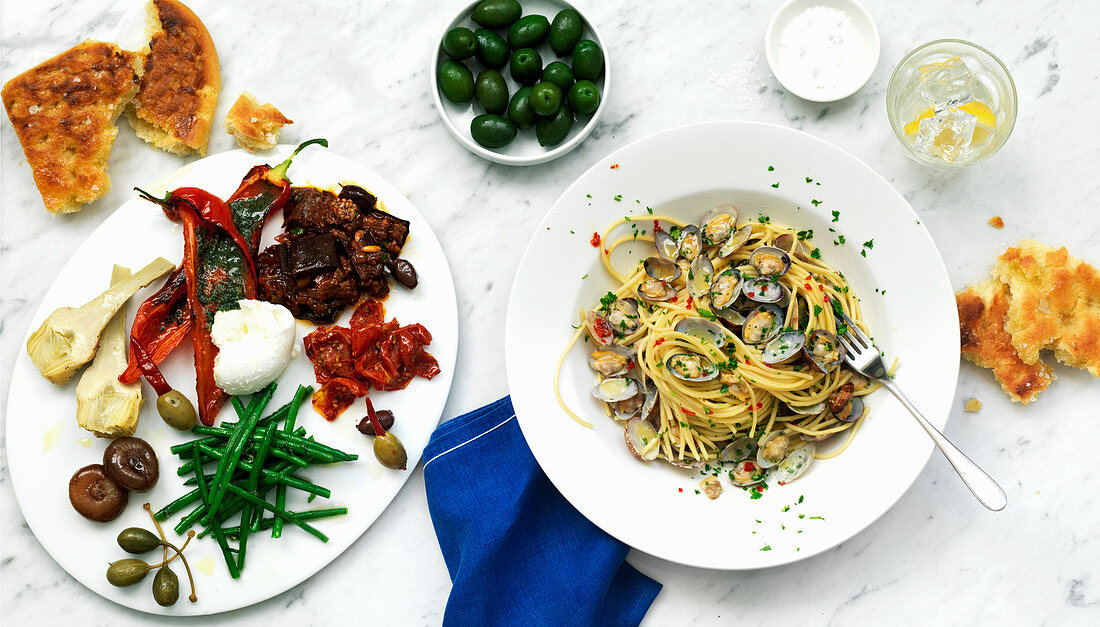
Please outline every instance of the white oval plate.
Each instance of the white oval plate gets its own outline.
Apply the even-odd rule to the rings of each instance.
[[[414,291],[395,285],[385,303],[386,314],[404,324],[422,322],[434,336],[429,349],[443,370],[433,381],[416,378],[405,391],[370,393],[375,406],[393,410],[398,420],[394,429],[407,449],[409,471],[386,470],[375,461],[370,440],[354,428],[366,409],[361,399],[336,421],[329,424],[305,402],[297,421],[320,441],[360,456],[357,462],[305,470],[305,476],[332,490],[331,500],[317,499],[310,505],[294,490],[290,509],[348,506],[349,515],[317,521],[315,526],[331,538],[326,544],[290,525],[277,541],[268,532],[251,535],[243,577],[232,581],[214,539],[194,540],[186,552],[196,576],[198,603],[189,603],[185,573],[177,560],[173,566],[181,581],[181,597],[174,607],[162,608],[153,601],[150,591],[152,577],[130,588],[116,588],[105,582],[107,563],[127,556],[114,541],[118,532],[129,526],[153,527],[141,504],[147,501],[158,509],[187,491],[177,473],[178,461],[167,449],[191,438],[166,426],[155,410],[155,392],[144,384],[145,401],[137,434],[155,446],[160,464],[160,483],[148,494],[133,494],[124,515],[110,523],[93,523],[77,515],[68,502],[67,481],[79,467],[100,462],[107,440],[96,439],[75,424],[75,388],[80,375],[64,386],[55,386],[43,378],[22,350],[12,376],[6,419],[8,462],[17,499],[31,530],[53,558],[78,581],[105,598],[138,610],[165,615],[200,615],[234,610],[273,597],[307,579],[342,553],[374,522],[408,479],[440,417],[449,392],[457,350],[457,308],[452,276],[443,252],[427,222],[403,194],[372,171],[326,149],[312,145],[296,157],[289,173],[294,184],[334,188],[338,182],[354,182],[372,191],[392,214],[411,221],[410,236],[403,253],[417,268],[421,281]],[[151,203],[134,198],[110,215],[68,261],[36,312],[28,336],[54,308],[84,304],[108,286],[113,263],[137,269],[160,255],[177,263],[182,255],[183,231]],[[281,146],[260,156],[237,150],[198,160],[150,185],[147,190],[157,195],[180,186],[199,186],[226,199],[251,166],[265,162],[273,165],[288,157],[293,147]],[[189,339],[161,365],[168,381],[194,399],[193,355]],[[290,400],[299,384],[317,385],[310,361],[300,353],[283,374],[269,410]],[[159,280],[130,300],[128,328],[139,303],[161,284]],[[268,222],[263,247],[281,230],[281,215]],[[173,516],[164,529],[171,539],[183,540],[170,529],[182,515]],[[218,421],[236,419],[228,402]],[[299,341],[314,326],[298,322]],[[351,314],[350,308],[338,321],[345,326]]]
[[[630,546],[663,559],[699,567],[735,570],[776,566],[817,554],[855,535],[890,508],[918,476],[933,449],[931,442],[901,406],[883,390],[867,398],[871,413],[848,451],[834,459],[818,461],[803,478],[785,486],[772,486],[756,501],[723,478],[724,495],[712,502],[695,493],[700,476],[664,464],[639,462],[625,450],[622,428],[607,417],[589,392],[595,380],[586,363],[587,349],[574,346],[561,369],[562,395],[570,407],[596,425],[593,431],[576,424],[558,407],[551,382],[557,360],[574,331],[580,306],[589,306],[613,286],[588,240],[624,214],[639,217],[641,229],[652,230],[646,207],[694,222],[717,203],[733,202],[749,220],[764,212],[772,222],[813,231],[824,258],[844,273],[861,296],[864,315],[888,359],[900,358],[897,381],[935,425],[944,426],[957,378],[959,336],[956,308],[946,271],[932,239],[904,198],[869,167],[832,145],[796,130],[758,123],[718,122],[676,128],[630,144],[594,165],[563,193],[537,230],[521,262],[509,303],[505,341],[509,387],[522,431],[540,465],[561,493],[587,518]],[[866,258],[860,256],[861,244],[875,238]],[[848,240],[843,246],[832,243],[840,233]]]

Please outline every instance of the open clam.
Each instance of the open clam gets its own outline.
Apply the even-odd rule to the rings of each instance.
[[[711,310],[717,317],[735,327],[739,327],[744,324],[745,319],[744,315],[737,310],[732,308],[718,308],[716,307]]]
[[[765,304],[758,307],[748,314],[742,327],[742,340],[748,344],[761,344],[768,341],[778,333],[783,321],[783,311],[778,307],[771,304]]]
[[[775,466],[774,473],[774,477],[779,485],[784,485],[800,477],[809,467],[813,461],[816,450],[814,443],[806,443],[800,448],[793,451]]]
[[[713,278],[709,288],[709,295],[711,299],[711,303],[714,308],[725,308],[730,307],[741,294],[742,290],[743,278],[740,272],[733,268],[728,268]]]
[[[831,372],[843,359],[843,347],[837,340],[836,336],[823,329],[817,329],[810,333],[803,349],[804,355],[812,367],[821,372],[826,373]]]
[[[714,272],[713,264],[707,255],[699,255],[691,262],[686,283],[690,294],[696,299],[701,298],[709,293]]]
[[[635,351],[627,347],[619,345],[612,345],[599,348],[590,353],[588,363],[591,368],[605,378],[621,377],[634,368],[636,359]]]
[[[600,345],[606,346],[611,344],[614,340],[614,332],[613,328],[605,316],[595,310],[588,310],[585,314],[585,322],[588,333],[594,342]]]
[[[785,233],[776,237],[773,242],[773,246],[789,253],[794,252],[797,246],[798,241],[795,235],[791,233]]]
[[[838,411],[832,411],[833,416],[842,422],[849,423],[855,422],[864,412],[865,406],[861,397],[854,397]]]
[[[676,261],[679,256],[679,244],[678,240],[674,238],[665,230],[657,230],[654,234],[654,243],[659,256],[669,261]]]
[[[734,441],[725,447],[721,452],[718,459],[723,462],[739,462],[748,459],[754,458],[758,445],[754,438],[742,437]]]
[[[785,363],[799,356],[805,341],[805,336],[799,331],[787,331],[779,334],[766,345],[762,353],[761,360],[766,364],[780,364]]]
[[[726,344],[727,338],[725,328],[718,324],[702,318],[686,318],[678,322],[674,327],[674,331],[697,338],[706,345],[721,348]]]
[[[663,280],[651,278],[639,284],[637,289],[637,293],[643,300],[659,302],[668,301],[676,297],[677,290],[668,282]]]
[[[772,246],[761,246],[752,251],[749,260],[750,264],[758,271],[761,276],[779,276],[786,273],[789,269],[791,265],[791,259],[789,254],[785,251],[779,248]]]
[[[731,234],[727,240],[719,249],[718,253],[721,258],[726,258],[733,254],[743,246],[750,238],[752,234],[752,225],[745,225]]]
[[[619,335],[623,337],[628,336],[636,332],[640,324],[640,319],[638,311],[638,300],[631,297],[619,299],[612,303],[606,316],[607,321]]]
[[[698,354],[687,352],[681,352],[672,355],[666,359],[665,366],[669,373],[679,379],[689,382],[703,382],[712,380],[718,376],[720,370],[713,362]]]
[[[765,434],[758,442],[759,447],[756,456],[756,460],[759,465],[764,468],[770,468],[778,464],[787,457],[792,448],[791,438],[786,431],[777,430]]]
[[[679,239],[679,254],[690,262],[695,260],[702,250],[702,241],[699,229],[694,225],[686,225],[682,230]]]
[[[790,404],[786,405],[792,412],[804,415],[810,415],[815,416],[826,410],[826,405],[824,401],[807,406],[803,406]]]
[[[651,278],[670,282],[676,280],[681,277],[682,272],[678,264],[658,256],[652,256],[646,258],[643,262],[643,266],[646,273]]]
[[[726,204],[713,208],[704,215],[700,223],[700,229],[703,245],[710,246],[721,245],[727,241],[735,229],[738,215],[737,209],[732,205]]]
[[[649,461],[656,459],[660,451],[660,445],[648,446],[653,442],[658,439],[657,432],[651,423],[639,416],[628,420],[625,426],[625,439],[627,447],[631,454],[640,460]]]
[[[747,459],[739,462],[729,473],[729,478],[734,485],[740,487],[747,487],[761,483],[767,476],[767,470],[761,467],[752,459]]]
[[[693,460],[670,458],[665,458],[667,462],[672,465],[683,469],[696,470],[703,468],[705,466],[705,462],[700,460]]]
[[[785,300],[789,302],[789,290],[777,280],[771,277],[756,277],[747,279],[742,283],[742,292],[748,299],[760,303],[775,303],[782,307]]]
[[[602,401],[610,403],[615,403],[629,399],[639,394],[640,390],[638,383],[632,379],[617,377],[603,380],[594,386],[592,393],[595,398]]]

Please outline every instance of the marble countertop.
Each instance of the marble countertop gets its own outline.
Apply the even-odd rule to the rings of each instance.
[[[582,10],[599,24],[615,64],[615,86],[601,124],[576,151],[554,162],[526,169],[495,165],[470,154],[447,134],[433,107],[426,78],[435,35],[466,0],[409,0],[354,3],[341,0],[274,1],[275,10],[249,10],[244,3],[191,0],[218,44],[224,84],[209,152],[236,147],[219,126],[231,102],[245,88],[296,119],[284,142],[325,135],[334,149],[376,170],[403,191],[433,225],[451,263],[458,292],[461,336],[455,380],[444,420],[506,395],[501,327],[513,273],[533,229],[560,191],[597,159],[633,140],[684,123],[721,119],[759,120],[798,128],[833,142],[873,166],[909,200],[938,242],[955,288],[985,278],[996,254],[1021,237],[1061,245],[1094,263],[1100,263],[1100,167],[1094,3],[1087,0],[1048,3],[929,0],[918,4],[865,0],[882,34],[882,58],[868,85],[844,102],[814,105],[787,94],[771,75],[763,56],[763,34],[775,3],[684,2],[581,2]],[[898,504],[867,530],[822,556],[767,571],[732,573],[684,568],[634,551],[629,561],[665,585],[646,618],[648,625],[730,622],[810,624],[1100,624],[1100,547],[1094,535],[1100,519],[1100,480],[1093,471],[1099,384],[1084,372],[1056,366],[1057,381],[1033,406],[1011,405],[988,373],[964,362],[947,435],[1003,483],[1010,506],[997,515],[980,507],[937,453]],[[952,173],[933,172],[907,159],[885,120],[884,92],[892,67],[913,46],[940,37],[961,37],[988,47],[1010,67],[1019,94],[1019,117],[1012,137],[1000,153],[982,165]],[[218,617],[219,624],[321,623],[366,610],[377,623],[439,624],[450,586],[427,511],[419,468],[389,509],[341,558],[305,583],[263,604]],[[149,148],[122,122],[110,165],[115,190],[77,215],[53,218],[44,211],[10,124],[2,122],[0,241],[0,407],[5,405],[11,370],[31,315],[70,252],[139,184],[181,166],[186,160]],[[172,621],[138,614],[100,599],[63,572],[38,545],[20,515],[4,466],[0,466],[2,612],[12,624],[60,624],[78,616],[83,624]],[[103,0],[2,1],[2,80],[87,37],[111,38],[128,4]],[[963,414],[962,401],[976,395],[985,405],[979,414]],[[986,225],[992,215],[1004,217],[1002,231]]]

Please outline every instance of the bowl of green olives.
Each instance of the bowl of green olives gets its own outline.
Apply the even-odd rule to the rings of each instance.
[[[593,130],[604,110],[611,79],[607,51],[599,31],[570,4],[560,0],[478,0],[468,5],[443,29],[433,60],[431,76],[433,97],[446,129],[466,148],[485,159],[508,165],[534,165],[558,158],[579,145]]]

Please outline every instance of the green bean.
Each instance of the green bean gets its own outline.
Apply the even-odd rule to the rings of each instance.
[[[311,510],[306,510],[298,512],[288,512],[290,515],[299,520],[311,520],[346,515],[349,510],[345,507],[333,508]],[[260,524],[260,530],[272,528],[275,522],[283,519],[277,516],[272,517],[262,517]],[[232,536],[240,532],[240,526],[222,528],[222,531],[228,536]]]
[[[223,438],[215,437],[208,437],[197,440],[194,440],[175,445],[170,448],[172,454],[182,457],[191,455],[193,452],[193,446],[198,443],[209,444],[215,444],[221,441]]]
[[[220,532],[220,528],[216,528],[214,534],[232,578],[237,579],[240,577],[240,573],[233,558],[228,545],[223,534]],[[202,464],[200,459],[200,463],[195,466],[195,474],[199,492],[204,503],[209,503],[209,494],[204,474],[201,469]],[[194,457],[198,460],[202,454],[200,445],[195,445]]]
[[[255,495],[257,490],[261,471],[271,445],[275,431],[274,426],[269,426],[265,428],[263,439],[252,463],[252,467],[249,471],[246,488],[249,493]],[[242,512],[239,541],[238,568],[244,570],[247,541],[252,528],[252,521],[254,510],[253,506],[247,504]],[[263,510],[259,510],[260,516]]]
[[[163,521],[167,519],[171,516],[199,498],[200,494],[199,490],[196,488],[168,504],[160,510],[156,512],[155,516],[157,520]]]
[[[242,420],[247,415],[247,411],[241,402],[239,397],[233,396],[235,397],[231,397],[231,403],[239,420]]]
[[[252,411],[246,417],[242,424],[235,429],[226,447],[226,452],[219,461],[218,470],[210,491],[210,498],[207,516],[217,511],[225,495],[227,485],[250,435],[261,413],[274,392],[276,384],[273,382],[250,402],[249,407]]]
[[[284,425],[284,432],[290,433],[294,432],[296,420],[300,405],[305,396],[312,393],[312,387],[300,385],[293,398]],[[285,508],[286,504],[286,485],[279,485],[276,490],[276,506],[280,508]],[[283,524],[282,519],[276,516],[272,520],[272,530],[271,537],[276,538],[281,537]]]
[[[296,518],[284,509],[278,508],[274,505],[249,493],[238,486],[228,485],[228,490],[238,495],[242,498],[272,512],[276,515],[288,520],[304,530],[310,533],[324,542],[328,542],[328,537],[323,533],[302,520]]]

